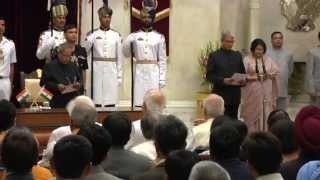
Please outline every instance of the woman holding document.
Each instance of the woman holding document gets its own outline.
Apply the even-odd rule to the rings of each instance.
[[[266,46],[265,42],[261,39],[255,39],[251,44],[251,54],[244,58],[244,65],[246,70],[247,76],[247,81],[246,86],[242,87],[241,93],[242,101],[241,112],[241,116],[244,120],[248,127],[249,132],[262,131],[267,129],[266,122],[266,118],[270,112],[274,110],[277,96],[277,88],[276,77],[279,72],[278,68],[271,58],[265,55],[266,51]]]

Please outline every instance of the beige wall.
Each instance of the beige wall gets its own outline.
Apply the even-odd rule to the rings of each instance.
[[[307,51],[314,46],[318,45],[318,41],[317,37],[320,27],[320,19],[318,18],[315,23],[316,25],[316,29],[310,32],[293,32],[286,29],[286,25],[287,21],[284,16],[281,15],[280,0],[261,0],[261,20],[260,24],[261,28],[261,35],[266,41],[270,42],[270,34],[274,31],[280,31],[284,33],[286,46],[290,51],[294,53],[294,59],[297,61],[304,61],[306,57]]]
[[[168,61],[167,84],[164,90],[169,102],[171,101],[192,102],[196,99],[196,93],[201,90],[200,83],[201,79],[198,73],[198,64],[197,59],[201,50],[209,40],[217,40],[220,33],[220,0],[171,0],[170,31],[170,56]],[[129,10],[126,5],[127,0],[109,0],[110,5],[114,11],[112,27],[120,32],[124,38],[129,34]],[[129,100],[130,96],[131,83],[130,80],[130,67],[128,61],[126,61],[125,68],[124,83],[120,90],[120,96],[121,100]],[[85,0],[83,5],[82,38],[86,37],[84,33],[89,31],[91,27],[91,5],[88,5]],[[100,1],[95,1],[96,11],[101,5]],[[98,26],[98,17],[95,17],[95,22],[97,28]]]
[[[167,85],[164,90],[167,96],[169,101],[194,102],[196,97],[196,93],[202,89],[200,86],[201,79],[198,73],[198,64],[197,59],[200,53],[200,49],[204,47],[208,40],[219,40],[220,30],[229,30],[236,35],[236,43],[235,48],[241,50],[248,47],[250,34],[249,29],[249,4],[251,0],[171,0],[170,31],[170,49],[170,55],[168,63],[167,81]],[[280,0],[260,0],[259,18],[257,24],[259,31],[257,34],[264,39],[269,44],[271,32],[276,30],[284,32],[286,46],[290,51],[294,52],[294,57],[296,61],[304,60],[308,49],[317,45],[317,30],[306,33],[297,33],[291,32],[286,29],[286,19],[281,15],[280,4]],[[110,4],[114,11],[112,27],[120,32],[124,38],[130,33],[128,0],[109,0]],[[129,100],[131,86],[129,61],[126,61],[125,66],[124,84],[120,88],[120,98],[125,101]],[[86,33],[91,29],[91,5],[87,5],[87,1],[83,1],[83,7],[82,36],[84,39]],[[101,5],[101,1],[96,1],[95,16],[97,10]],[[320,29],[320,18],[316,21],[317,29]],[[98,18],[96,15],[95,20],[95,27],[98,27]]]

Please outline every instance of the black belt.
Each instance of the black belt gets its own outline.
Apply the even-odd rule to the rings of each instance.
[[[6,77],[0,76],[0,79],[4,79]]]

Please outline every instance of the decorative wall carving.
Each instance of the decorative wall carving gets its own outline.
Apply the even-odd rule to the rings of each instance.
[[[314,22],[316,18],[320,15],[320,0],[280,0],[282,14],[285,16],[288,22],[286,27],[290,30],[300,32],[308,32],[316,28]]]

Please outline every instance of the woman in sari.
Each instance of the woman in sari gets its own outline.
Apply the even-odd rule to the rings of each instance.
[[[271,58],[265,55],[266,50],[266,46],[265,42],[261,39],[255,39],[251,44],[251,53],[244,59],[244,63],[247,75],[247,82],[246,86],[241,89],[242,96],[241,116],[248,127],[249,132],[262,131],[267,130],[266,120],[270,112],[274,110],[276,101],[277,93],[277,88],[276,77],[279,72],[278,68]]]

